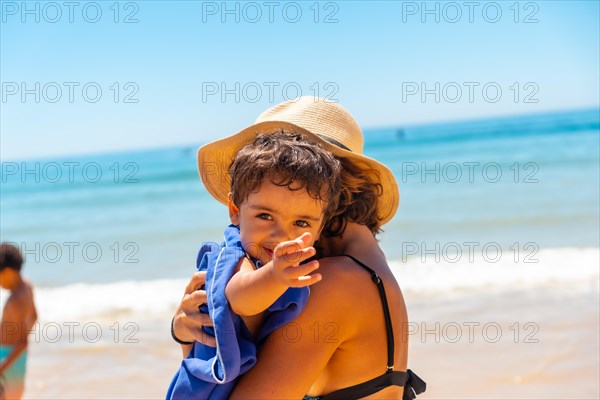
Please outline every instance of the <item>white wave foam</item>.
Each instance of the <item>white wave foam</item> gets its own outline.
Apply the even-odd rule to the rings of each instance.
[[[543,287],[568,288],[570,290],[598,288],[600,279],[600,248],[550,248],[540,250],[524,262],[524,254],[520,254],[516,262],[514,253],[505,251],[496,262],[492,262],[495,257],[484,258],[482,254],[476,255],[470,260],[467,254],[452,263],[453,256],[439,257],[437,263],[434,256],[408,258],[406,262],[391,261],[390,266],[403,290],[418,293],[444,291],[479,290],[486,289],[507,290]]]
[[[453,263],[442,259],[437,264],[432,256],[424,262],[419,258],[410,258],[407,262],[391,261],[390,265],[403,291],[418,294],[446,292],[460,293],[467,291],[509,290],[546,287],[571,291],[598,289],[600,280],[600,248],[564,248],[560,249],[542,249],[534,257],[539,263],[514,262],[512,255],[503,257],[496,263],[488,262],[482,256],[471,261],[465,258]],[[36,289],[36,302],[41,321],[66,321],[70,319],[82,319],[106,316],[112,317],[124,314],[148,317],[172,314],[182,297],[187,279],[129,281],[104,284],[77,284],[59,287]],[[3,303],[9,293],[2,290],[1,296]]]
[[[65,321],[69,319],[82,319],[114,315],[134,313],[148,317],[160,314],[173,313],[178,303],[182,297],[187,280],[178,280],[127,281],[105,284],[74,284],[60,287],[42,288],[35,288],[35,299],[38,312],[41,321]],[[2,297],[3,302],[8,293],[3,290]]]

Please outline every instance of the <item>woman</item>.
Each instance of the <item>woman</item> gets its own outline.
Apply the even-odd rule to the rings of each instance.
[[[199,152],[199,168],[202,179],[209,192],[223,203],[229,191],[229,181],[226,171],[237,150],[259,133],[267,133],[282,129],[294,131],[332,152],[343,164],[342,178],[344,187],[337,213],[327,226],[319,242],[322,257],[319,261],[322,281],[311,287],[311,293],[305,308],[295,320],[272,333],[259,350],[257,364],[239,380],[230,399],[275,399],[300,398],[343,399],[368,397],[373,399],[402,398],[405,383],[408,388],[403,398],[414,398],[413,388],[418,394],[424,390],[424,383],[407,369],[407,314],[402,294],[375,238],[380,226],[392,218],[398,206],[399,196],[396,182],[390,170],[376,161],[362,155],[363,139],[360,129],[352,117],[338,104],[310,97],[304,97],[274,107],[261,114],[255,124],[232,136],[202,147]],[[214,344],[213,338],[203,337],[199,325],[210,326],[207,316],[198,313],[198,306],[206,302],[206,294],[200,288],[204,282],[204,275],[196,273],[190,282],[174,319],[173,334],[184,341],[195,340]],[[182,345],[185,358],[192,346]]]

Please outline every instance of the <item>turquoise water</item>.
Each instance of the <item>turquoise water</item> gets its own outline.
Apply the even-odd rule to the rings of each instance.
[[[389,258],[396,261],[405,255],[408,243],[424,243],[427,248],[450,243],[496,243],[504,248],[532,243],[540,248],[557,247],[598,247],[600,218],[600,111],[593,109],[577,111],[422,126],[410,126],[365,130],[365,153],[389,166],[397,178],[401,192],[400,208],[392,221],[384,227],[381,244]],[[78,282],[95,283],[187,277],[194,268],[196,251],[202,241],[220,241],[222,229],[228,222],[227,210],[206,192],[196,174],[195,146],[146,151],[96,155],[61,159],[2,163],[0,240],[18,243],[27,256],[26,273],[39,286],[59,286]]]

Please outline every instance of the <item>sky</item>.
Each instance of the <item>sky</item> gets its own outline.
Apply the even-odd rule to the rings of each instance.
[[[363,129],[418,124],[595,107],[599,107],[600,35],[599,1],[512,1],[482,2],[342,1],[304,2],[108,1],[88,2],[0,1],[0,158],[5,161],[183,145],[194,145],[235,133],[251,123],[266,108],[299,95],[320,96],[339,102],[353,114]]]

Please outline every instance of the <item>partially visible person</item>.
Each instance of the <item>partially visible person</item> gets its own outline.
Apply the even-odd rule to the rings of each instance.
[[[1,243],[0,248],[0,287],[10,291],[10,295],[5,304],[0,325],[0,373],[3,377],[4,395],[7,400],[18,399],[22,398],[24,390],[28,341],[28,335],[37,320],[37,314],[35,306],[32,285],[22,277],[21,271],[24,260],[18,248],[10,243]]]
[[[318,260],[303,262],[315,255],[314,242],[336,209],[341,187],[339,160],[318,145],[302,141],[302,136],[281,130],[270,135],[260,135],[238,152],[230,170],[232,181],[228,202],[231,224],[225,231],[225,245],[204,246],[199,257],[199,270],[207,270],[207,284],[210,288],[207,302],[210,314],[215,321],[214,336],[218,350],[197,343],[175,376],[167,393],[167,399],[222,399],[228,396],[238,375],[244,372],[254,364],[256,352],[254,342],[259,341],[279,326],[291,321],[302,309],[308,296],[308,286],[321,280],[319,274],[309,274],[318,268]],[[195,337],[173,336],[181,343],[189,342]]]

